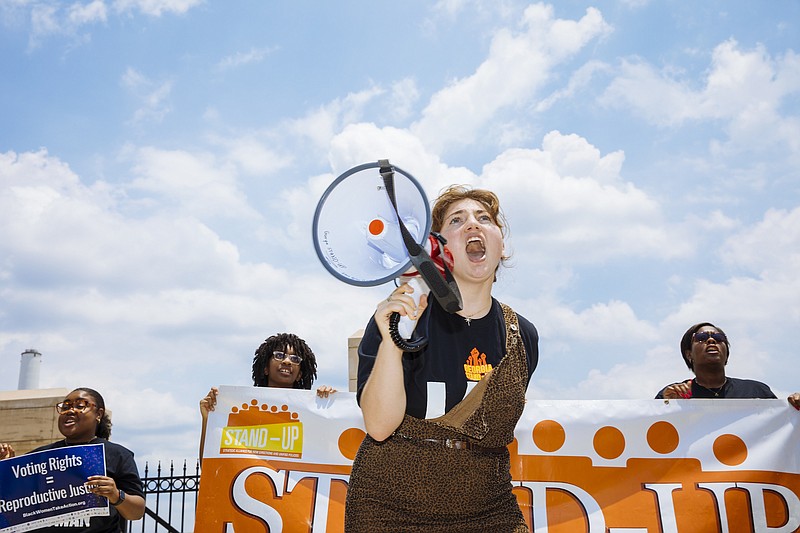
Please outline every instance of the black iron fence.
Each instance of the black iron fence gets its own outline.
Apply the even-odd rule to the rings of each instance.
[[[181,470],[176,471],[174,463],[170,461],[169,470],[162,473],[162,466],[160,461],[156,469],[155,475],[151,475],[149,464],[145,464],[144,475],[142,479],[146,504],[145,515],[141,520],[130,522],[128,526],[128,533],[152,533],[156,532],[175,533],[193,532],[195,511],[198,494],[200,474],[199,462],[195,463],[193,472],[190,471],[185,459]]]

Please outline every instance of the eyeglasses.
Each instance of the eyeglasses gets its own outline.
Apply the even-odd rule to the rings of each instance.
[[[274,351],[272,357],[274,360],[282,362],[288,358],[289,362],[293,364],[298,365],[303,361],[302,357],[295,354],[287,354],[283,352],[279,351]]]
[[[704,331],[695,333],[694,332],[693,339],[694,342],[706,342],[710,338],[714,339],[716,342],[721,343],[727,342],[727,339],[724,333],[718,332]]]
[[[97,407],[96,403],[89,402],[85,400],[77,400],[73,402],[67,401],[60,403],[55,406],[56,410],[59,414],[63,414],[71,410],[81,413],[85,411],[91,407]]]

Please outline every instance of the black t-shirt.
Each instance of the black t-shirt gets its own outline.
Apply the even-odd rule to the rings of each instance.
[[[118,488],[130,495],[144,496],[141,481],[135,461],[133,452],[120,445],[101,438],[95,438],[85,444],[103,444],[106,466],[106,475],[114,480]],[[34,530],[33,533],[117,533],[127,530],[127,520],[121,517],[114,506],[109,505],[110,515],[104,516],[82,517],[63,526],[51,526]],[[35,449],[34,452],[66,447],[71,445],[62,440]]]
[[[703,398],[707,399],[722,398],[745,399],[776,399],[775,394],[771,390],[769,386],[759,381],[727,377],[723,386],[719,389],[710,389],[697,384],[696,379],[691,380],[691,398]],[[661,390],[656,396],[656,399],[663,399],[664,391],[669,385]],[[681,383],[686,383],[690,380],[686,380]]]
[[[505,354],[506,328],[501,305],[493,299],[491,311],[484,317],[467,321],[459,315],[449,313],[442,308],[434,298],[430,298],[428,306],[421,316],[415,328],[415,335],[427,336],[428,344],[420,353],[403,353],[403,363],[406,398],[406,413],[417,418],[432,418],[442,415],[461,401],[468,391],[468,387],[474,386],[487,372],[498,364]],[[358,385],[357,396],[359,402],[362,390],[372,370],[381,339],[381,335],[373,317],[367,326],[359,347]],[[522,339],[527,355],[529,380],[538,363],[538,333],[534,325],[522,316],[517,315]],[[434,392],[438,389],[445,391],[445,405],[435,405],[434,401],[428,402],[429,390],[434,398],[440,398],[442,394]]]

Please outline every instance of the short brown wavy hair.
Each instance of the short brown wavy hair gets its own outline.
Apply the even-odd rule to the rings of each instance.
[[[474,189],[466,185],[451,185],[441,193],[435,201],[432,210],[432,222],[431,229],[436,232],[440,232],[444,223],[444,219],[450,206],[459,201],[466,199],[470,199],[478,202],[484,206],[492,218],[494,223],[500,228],[504,239],[507,235],[507,222],[500,208],[500,201],[496,194],[491,191],[483,189]]]

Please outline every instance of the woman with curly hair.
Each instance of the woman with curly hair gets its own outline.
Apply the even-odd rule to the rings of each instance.
[[[271,387],[301,389],[310,390],[317,375],[317,365],[314,353],[304,340],[291,333],[279,333],[266,339],[255,352],[252,367],[252,373],[253,385],[257,387]],[[200,402],[200,410],[202,418],[202,428],[200,446],[200,458],[202,461],[208,415],[209,411],[213,411],[217,402],[218,387],[212,387],[208,394]],[[332,393],[337,392],[332,387],[325,385],[317,389],[318,396],[326,398]]]
[[[316,378],[316,360],[313,352],[303,339],[291,333],[281,333],[267,338],[256,351],[253,359],[252,376],[254,386],[303,389],[310,390],[313,382]]]

